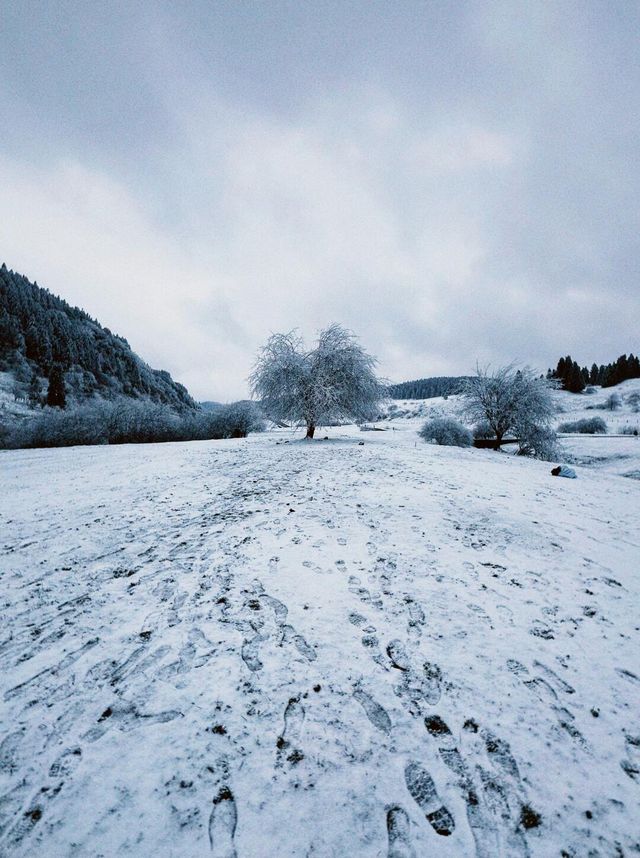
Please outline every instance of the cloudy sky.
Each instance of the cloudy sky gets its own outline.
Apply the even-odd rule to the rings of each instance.
[[[4,215],[0,222],[0,260],[87,311],[124,337],[153,366],[167,369],[198,398],[227,400],[243,396],[256,350],[271,332],[298,328],[307,337],[334,320],[354,329],[389,380],[469,372],[477,363],[519,361],[544,369],[568,350],[580,362],[607,362],[625,350],[637,352],[640,311],[639,267],[640,5],[636,2],[377,0],[109,0],[0,0],[0,182]]]

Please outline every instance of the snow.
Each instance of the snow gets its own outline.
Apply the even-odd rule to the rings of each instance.
[[[486,451],[438,448],[419,441],[416,418],[387,424],[388,431],[362,433],[350,426],[321,430],[313,443],[281,430],[236,441],[2,452],[0,456],[0,596],[3,620],[0,644],[0,854],[10,856],[189,856],[457,856],[612,856],[639,849],[640,692],[638,630],[639,482],[598,467],[575,466],[578,480],[554,479],[549,464]],[[633,445],[629,468],[640,467],[640,442],[619,438]]]
[[[30,409],[28,403],[24,401],[16,401],[14,395],[13,391],[15,383],[15,375],[6,371],[0,371],[0,419],[5,418],[26,417],[33,413]]]

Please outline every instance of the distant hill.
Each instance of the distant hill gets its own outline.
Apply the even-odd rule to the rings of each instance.
[[[202,401],[198,403],[201,409],[205,411],[212,412],[217,411],[224,406],[222,403],[215,401]]]
[[[466,380],[466,376],[459,377],[430,377],[388,386],[388,396],[393,399],[426,399],[454,394],[458,392],[462,384]]]
[[[9,270],[4,263],[0,269],[0,371],[11,373],[15,379],[16,397],[23,391],[25,398],[46,390],[46,381],[54,374],[62,377],[67,396],[79,403],[96,396],[107,399],[114,399],[122,396],[165,404],[179,412],[199,409],[184,386],[174,381],[167,371],[152,369],[134,353],[126,340],[103,327],[83,310],[75,307],[19,274]]]

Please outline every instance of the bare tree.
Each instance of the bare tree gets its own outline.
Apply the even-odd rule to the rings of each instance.
[[[637,392],[633,392],[627,396],[626,400],[631,409],[635,413],[640,412],[640,394]]]
[[[334,323],[320,333],[316,348],[305,352],[301,338],[294,332],[272,335],[261,350],[249,380],[253,395],[260,399],[263,411],[271,419],[277,422],[286,421],[306,426],[308,439],[313,439],[316,427],[347,419],[360,422],[372,419],[376,413],[378,404],[385,394],[383,386],[374,373],[376,362],[358,343],[354,334]]]
[[[550,425],[555,411],[550,392],[550,386],[545,379],[538,377],[530,368],[516,369],[512,364],[490,373],[487,369],[478,368],[476,375],[465,382],[462,389],[464,400],[463,412],[469,420],[486,422],[495,435],[495,448],[499,449],[503,438],[511,431],[519,440],[521,452],[541,458],[551,458],[554,452],[555,434]]]
[[[604,404],[604,408],[612,411],[616,410],[620,408],[622,404],[622,400],[620,395],[618,392],[614,392],[608,396]]]

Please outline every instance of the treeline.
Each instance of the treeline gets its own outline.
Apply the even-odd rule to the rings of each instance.
[[[138,443],[203,440],[246,437],[249,432],[264,431],[265,423],[255,403],[245,401],[222,406],[211,412],[186,411],[180,414],[165,405],[122,398],[114,402],[96,401],[62,410],[57,408],[45,408],[35,416],[19,420],[0,421],[0,447],[6,449],[54,447],[84,445]]]
[[[431,377],[390,385],[387,389],[389,397],[393,399],[426,399],[457,394],[467,377]]]
[[[9,270],[4,263],[0,268],[0,369],[12,372],[15,376],[17,388],[32,404],[45,403],[65,408],[67,395],[75,402],[83,402],[95,396],[108,399],[126,396],[168,405],[180,412],[198,409],[197,405],[183,386],[173,380],[168,372],[152,369],[133,352],[125,339],[114,334],[82,310],[69,304],[21,275]]]
[[[591,368],[582,367],[568,355],[560,358],[555,369],[548,369],[547,377],[561,382],[562,389],[579,394],[587,385],[599,385],[603,387],[611,387],[629,379],[640,378],[640,359],[632,354],[623,354],[615,362],[605,365],[592,364]]]

